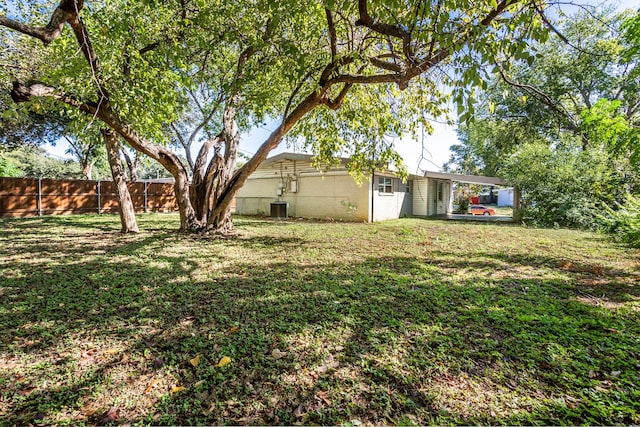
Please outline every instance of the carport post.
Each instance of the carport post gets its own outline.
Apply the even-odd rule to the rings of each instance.
[[[450,190],[449,201],[448,206],[447,215],[451,215],[453,213],[454,197],[454,190],[453,181],[449,179],[449,186]]]

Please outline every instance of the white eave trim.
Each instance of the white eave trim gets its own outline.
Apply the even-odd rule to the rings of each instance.
[[[439,172],[425,171],[424,177],[428,178],[448,180],[456,182],[473,184],[488,185],[499,185],[503,186],[508,185],[507,181],[501,178],[480,176],[473,175],[457,174]]]

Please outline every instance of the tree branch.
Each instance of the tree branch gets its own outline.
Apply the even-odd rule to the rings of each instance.
[[[583,149],[586,149],[589,143],[586,135],[582,132],[569,111],[568,111],[563,107],[558,105],[550,96],[533,86],[516,82],[508,78],[501,67],[498,67],[501,77],[507,84],[520,89],[530,94],[539,101],[553,110],[557,116],[565,119],[568,128],[576,135],[580,137],[582,141]]]
[[[536,11],[541,18],[545,25],[554,33],[566,44],[576,50],[583,53],[594,56],[604,56],[607,54],[592,52],[588,52],[581,48],[575,45],[564,36],[549,20],[542,9],[538,5],[536,0],[534,0],[532,3]]]
[[[404,69],[405,68],[396,63],[393,63],[382,60],[378,57],[372,57],[368,59],[371,63],[371,64],[379,68],[389,71],[393,71],[399,73],[401,73]]]
[[[334,60],[337,54],[337,37],[334,19],[333,18],[333,12],[326,8],[325,9],[330,38],[331,54],[332,61]]]
[[[51,98],[58,100],[66,104],[74,107],[88,114],[95,114],[97,111],[97,105],[93,103],[81,101],[70,95],[59,91],[53,87],[37,82],[29,83],[26,85],[19,82],[13,82],[13,88],[10,94],[15,103],[28,102],[32,97]]]
[[[359,0],[358,5],[359,19],[354,23],[358,26],[364,26],[380,34],[386,35],[402,39],[410,36],[407,32],[399,26],[382,23],[374,21],[369,14],[367,6],[367,0]]]
[[[409,81],[427,71],[451,55],[451,51],[446,48],[441,48],[431,55],[406,69],[401,67],[395,70],[395,65],[374,58],[370,59],[370,63],[393,73],[372,75],[350,74],[341,74],[325,81],[330,85],[340,83],[365,84],[396,83],[402,89],[408,88]],[[480,27],[484,28],[489,25],[510,6],[521,0],[503,0],[476,25],[460,31],[461,34],[453,45],[461,45],[469,42]],[[366,7],[366,0],[359,0],[360,24],[380,33],[396,37],[401,37],[402,29],[393,30],[390,25],[374,23],[368,14]],[[344,64],[337,64],[333,67],[327,67],[324,74],[328,75]],[[325,82],[320,78],[320,85],[325,87]],[[413,62],[413,58],[408,55],[407,59]],[[407,52],[403,53],[407,56]]]
[[[403,52],[408,61],[414,62],[414,55],[411,49],[411,33],[405,30],[399,25],[394,25],[382,23],[375,21],[369,14],[367,6],[367,0],[359,0],[358,3],[359,19],[355,22],[356,26],[364,26],[377,33],[401,39],[403,44]]]
[[[84,4],[84,0],[62,0],[53,12],[50,20],[46,27],[40,27],[32,26],[18,22],[9,18],[5,15],[0,15],[0,25],[41,40],[46,46],[60,36],[66,22],[83,8]]]
[[[323,98],[323,103],[331,109],[335,111],[340,108],[348,92],[354,84],[352,83],[345,83],[343,87],[338,95],[335,100],[331,100],[330,98],[326,97]]]

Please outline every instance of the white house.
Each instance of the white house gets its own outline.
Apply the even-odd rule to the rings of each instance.
[[[311,165],[312,156],[306,154],[282,153],[265,160],[256,171],[252,174],[236,196],[236,213],[244,215],[262,215],[336,219],[354,221],[377,221],[410,216],[429,216],[450,214],[452,209],[452,183],[456,178],[469,176],[428,172],[424,176],[410,175],[407,182],[403,182],[393,171],[377,172],[367,177],[359,186],[345,168],[347,159],[343,159],[341,164],[326,171],[320,171]],[[498,178],[485,178],[491,181]]]

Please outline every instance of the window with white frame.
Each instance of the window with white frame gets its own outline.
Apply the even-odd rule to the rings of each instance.
[[[393,193],[393,179],[389,177],[379,177],[378,182],[378,187],[379,193]]]

